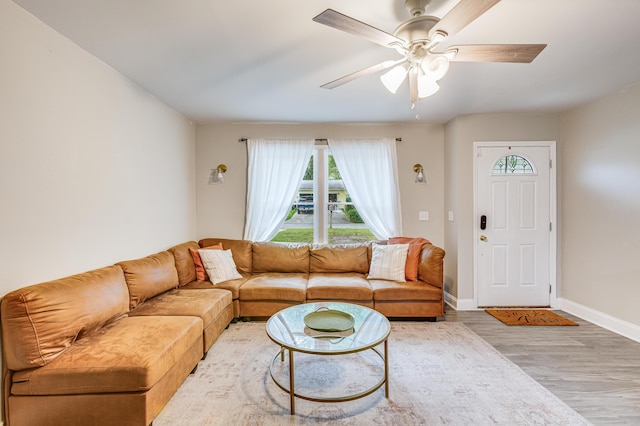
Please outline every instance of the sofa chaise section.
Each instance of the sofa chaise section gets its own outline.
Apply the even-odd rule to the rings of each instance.
[[[130,300],[129,305],[131,317],[144,316],[194,316],[201,319],[204,336],[203,341],[203,357],[234,317],[231,291],[211,286],[197,291],[179,288],[179,277],[174,255],[169,251],[164,251],[143,258],[116,263],[123,269],[126,281],[129,288]]]
[[[202,357],[203,339],[202,321],[197,317],[128,317],[130,299],[123,271],[120,266],[112,266],[12,291],[3,297],[1,308],[3,338],[5,417],[11,426],[42,424],[53,425],[148,425]]]

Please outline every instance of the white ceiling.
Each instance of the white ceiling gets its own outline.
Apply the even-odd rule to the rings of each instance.
[[[418,114],[421,122],[442,123],[462,114],[520,111],[559,111],[640,82],[640,0],[503,0],[475,21],[441,45],[512,43],[547,43],[547,47],[532,64],[478,63],[452,63],[449,73],[440,82],[441,90],[411,110],[407,83],[394,96],[384,88],[377,75],[370,75],[331,90],[319,88],[322,84],[383,61],[401,58],[396,51],[312,21],[313,17],[327,8],[331,8],[390,33],[408,17],[403,0],[82,0],[13,0],[19,5],[171,106],[197,121],[340,123],[363,122],[414,122]],[[433,0],[428,13],[442,18],[459,0]]]

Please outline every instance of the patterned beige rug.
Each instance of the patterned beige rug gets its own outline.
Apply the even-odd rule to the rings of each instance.
[[[264,322],[231,324],[214,345],[195,373],[188,378],[154,421],[154,426],[175,425],[295,425],[318,424],[349,425],[470,425],[500,424],[511,425],[588,425],[586,420],[530,377],[462,323],[394,322],[389,342],[390,394],[387,400],[383,388],[362,399],[338,403],[321,403],[296,399],[296,416],[290,416],[288,396],[273,383],[268,371],[269,364],[278,347],[266,337]],[[375,354],[369,351],[360,355],[350,355],[346,357],[313,357],[296,354],[296,389],[315,396],[351,393],[376,382],[381,372],[381,367],[367,366]]]

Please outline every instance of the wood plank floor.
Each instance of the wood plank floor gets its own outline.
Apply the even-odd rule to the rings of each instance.
[[[545,327],[525,326],[507,326],[483,311],[456,311],[448,306],[445,316],[446,321],[459,321],[465,324],[533,378],[595,425],[640,425],[640,343],[621,336],[562,311],[556,312],[576,322],[580,326],[549,326]]]

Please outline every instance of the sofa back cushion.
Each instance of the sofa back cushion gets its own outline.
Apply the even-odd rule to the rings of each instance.
[[[178,285],[183,286],[196,280],[196,270],[194,260],[189,249],[196,250],[200,249],[196,241],[190,241],[175,246],[168,249],[169,252],[173,255],[178,277]]]
[[[367,273],[369,270],[369,265],[368,246],[356,244],[346,244],[342,245],[320,246],[312,247],[310,251],[310,273],[337,273],[348,272]]]
[[[425,244],[422,248],[420,262],[418,268],[418,276],[419,280],[429,283],[439,288],[443,288],[444,280],[443,263],[443,259],[445,255],[445,250],[439,247],[429,244]]]
[[[310,246],[307,244],[287,244],[264,242],[255,242],[253,245],[253,273],[278,272],[305,273],[309,273],[309,252]]]
[[[251,275],[253,267],[252,256],[252,242],[248,240],[239,240],[215,238],[207,238],[199,241],[199,246],[202,248],[212,246],[221,243],[224,250],[231,250],[234,262],[239,273],[243,275]]]
[[[1,313],[3,348],[7,368],[11,370],[20,370],[43,366],[58,356],[75,341],[98,330],[103,326],[127,314],[129,302],[129,295],[122,269],[118,266],[111,266],[56,280],[29,286],[10,292],[2,298]]]
[[[123,269],[126,281],[129,291],[129,296],[130,300],[129,305],[130,309],[135,309],[138,305],[155,296],[178,286],[178,275],[173,256],[168,250],[139,259],[124,261],[116,263]]]

